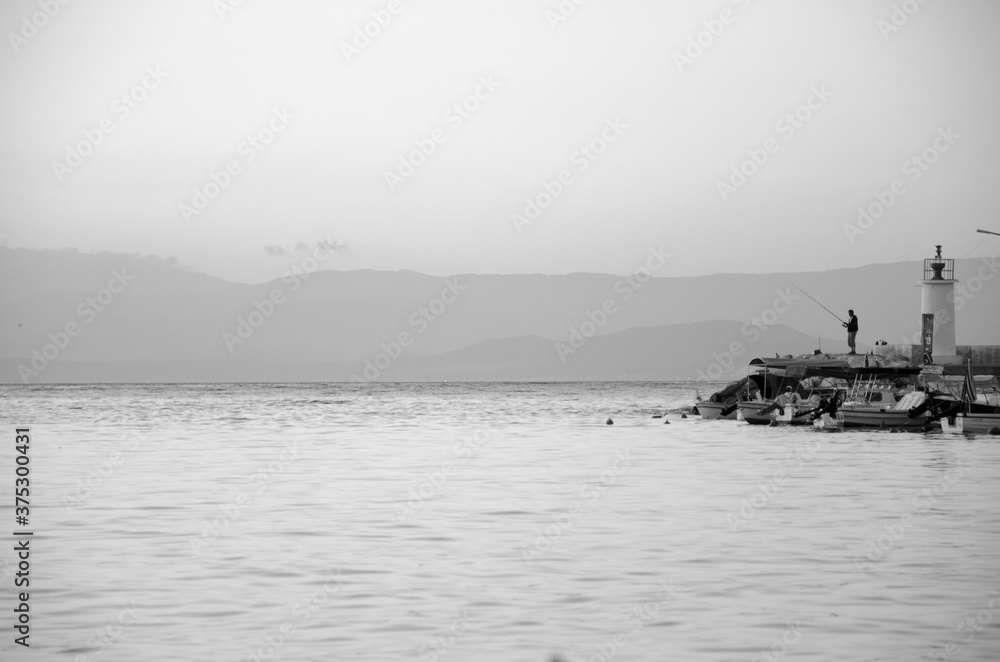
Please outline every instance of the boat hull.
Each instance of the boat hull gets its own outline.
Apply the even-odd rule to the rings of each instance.
[[[752,425],[769,425],[773,424],[786,425],[808,425],[812,423],[811,416],[807,413],[812,410],[812,406],[790,405],[785,405],[783,410],[778,409],[763,413],[759,412],[772,406],[772,402],[745,402],[738,402],[739,419],[743,420]]]
[[[907,411],[868,406],[852,407],[848,405],[843,407],[839,410],[843,415],[844,428],[892,428],[921,429],[927,424],[927,415],[922,415],[915,418],[910,418]]]
[[[991,429],[1000,428],[1000,414],[970,414],[960,413],[954,417],[941,419],[941,423],[942,431],[948,434],[987,434]]]
[[[769,425],[774,421],[770,413],[763,414],[757,413],[761,410],[768,407],[772,403],[750,402],[739,402],[738,407],[739,417],[750,425]]]
[[[813,421],[811,415],[813,408],[812,404],[807,406],[793,404],[791,405],[785,405],[782,410],[776,410],[773,414],[773,420],[780,425],[811,425]]]
[[[737,410],[735,409],[726,415],[722,415],[723,410],[733,406],[732,404],[712,402],[699,402],[697,405],[698,411],[702,418],[706,420],[735,420],[737,417]]]

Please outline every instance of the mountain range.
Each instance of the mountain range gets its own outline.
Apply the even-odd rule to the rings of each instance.
[[[775,274],[725,274],[696,277],[588,274],[548,275],[458,275],[445,278],[409,272],[309,270],[309,260],[289,265],[286,275],[268,283],[240,284],[183,269],[171,260],[131,255],[0,248],[0,381],[11,383],[94,382],[333,381],[625,380],[724,379],[742,373],[751,357],[847,350],[841,321],[852,307],[860,317],[859,351],[881,338],[892,344],[913,342],[920,320],[922,262],[905,262],[831,271]],[[956,260],[958,344],[1000,344],[1000,264],[994,259]]]

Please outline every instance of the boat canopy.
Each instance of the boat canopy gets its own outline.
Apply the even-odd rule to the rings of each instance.
[[[764,399],[772,399],[787,386],[795,388],[805,377],[842,377],[849,374],[850,366],[846,361],[827,359],[808,360],[804,359],[757,358],[750,361],[748,369],[748,377],[759,389]]]
[[[801,358],[796,359],[766,358],[755,358],[750,361],[749,368],[755,372],[765,371],[793,375],[798,377],[820,375],[825,371],[839,371],[846,374],[851,368],[850,364],[843,360],[825,359],[809,360]]]
[[[908,411],[922,404],[926,399],[926,393],[921,391],[915,391],[905,395],[894,405],[893,409],[900,411]]]
[[[809,365],[804,364],[789,367],[785,372],[790,376],[803,377],[818,376],[843,379],[850,381],[854,379],[871,380],[893,380],[905,377],[912,377],[920,374],[921,368],[917,367],[850,367],[816,367]]]
[[[786,368],[791,365],[801,364],[805,365],[850,367],[848,361],[827,358],[819,359],[815,359],[803,357],[795,358],[772,358],[763,357],[750,360],[749,365],[754,366],[758,365],[777,368]]]
[[[890,379],[921,374],[921,367],[852,367],[847,361],[834,359],[784,358],[756,358],[751,360],[749,366],[753,372],[767,371],[798,379],[813,377],[839,378],[850,381],[857,378],[876,379]]]

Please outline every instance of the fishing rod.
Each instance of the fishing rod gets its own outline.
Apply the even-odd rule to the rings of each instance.
[[[846,325],[847,323],[817,300],[801,288],[793,283],[789,283],[794,287],[799,290],[818,305],[828,312],[841,322],[841,323]]]

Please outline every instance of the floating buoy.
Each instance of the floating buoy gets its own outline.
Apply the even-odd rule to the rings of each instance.
[[[664,419],[664,424],[670,425],[670,421],[665,419]]]
[[[681,416],[682,419],[687,419],[688,417],[686,413],[682,413]]]
[[[613,420],[609,417],[606,422],[606,425],[610,425],[609,426],[614,424]]]

